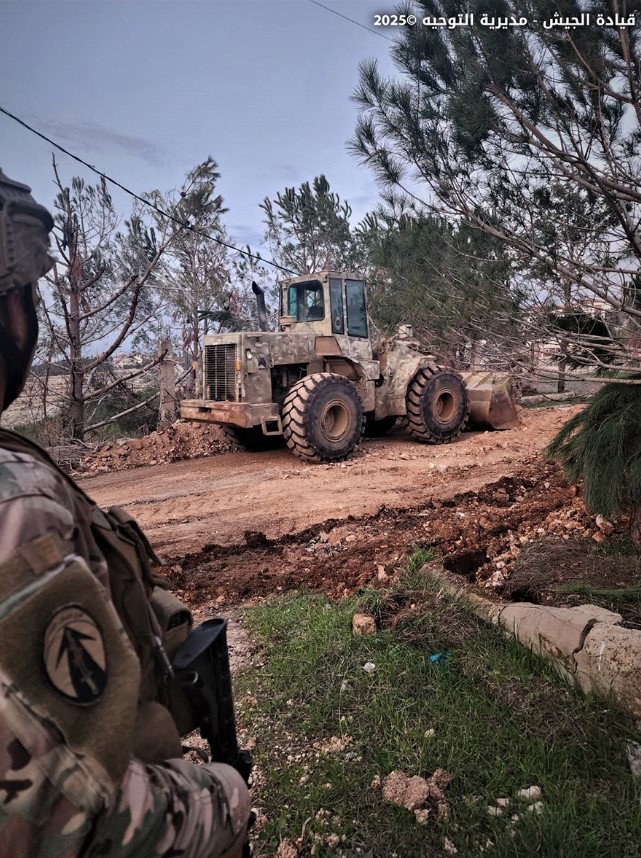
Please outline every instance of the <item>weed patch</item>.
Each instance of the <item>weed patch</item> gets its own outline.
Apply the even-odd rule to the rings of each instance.
[[[582,696],[562,683],[549,665],[433,590],[416,568],[409,568],[396,589],[375,594],[380,630],[376,636],[352,637],[352,613],[372,605],[372,593],[332,603],[319,594],[293,593],[247,609],[244,620],[264,647],[263,665],[236,678],[236,694],[245,731],[254,739],[262,823],[255,837],[257,858],[272,855],[283,839],[295,844],[299,855],[417,858],[445,854],[445,838],[465,857],[488,851],[496,856],[556,856],[588,858],[641,855],[641,789],[626,767],[624,740],[640,738],[632,722],[614,706]],[[423,826],[410,811],[384,801],[371,782],[396,770],[428,778],[438,767],[454,775],[446,791],[449,817],[440,819],[431,813]],[[531,812],[516,792],[534,785],[541,787],[543,805]],[[487,810],[501,797],[511,802],[495,816]]]
[[[502,597],[516,601],[532,601],[536,603],[569,606],[590,602],[621,614],[626,622],[635,625],[641,623],[641,556],[627,538],[612,539],[599,545],[590,540],[571,539],[567,540],[549,537],[527,545],[516,562],[514,570],[502,591]]]

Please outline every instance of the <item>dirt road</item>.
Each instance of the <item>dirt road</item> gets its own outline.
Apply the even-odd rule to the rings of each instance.
[[[271,541],[332,519],[369,516],[381,509],[407,509],[468,491],[478,491],[503,476],[516,475],[538,452],[578,406],[538,409],[524,412],[524,426],[505,432],[466,432],[458,442],[440,447],[416,444],[401,436],[365,441],[352,460],[336,465],[307,465],[283,449],[259,454],[227,453],[209,458],[145,467],[83,479],[80,484],[102,506],[123,505],[136,517],[160,553],[177,558],[200,551],[209,544],[228,545],[244,543],[246,531],[261,532]]]

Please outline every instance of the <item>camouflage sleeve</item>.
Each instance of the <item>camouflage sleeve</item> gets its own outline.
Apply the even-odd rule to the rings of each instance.
[[[0,449],[0,564],[8,559],[18,546],[25,544],[46,531],[55,530],[72,552],[81,557],[86,561],[94,575],[109,592],[109,586],[106,564],[86,523],[75,520],[73,498],[65,480],[51,468],[28,455]]]
[[[16,858],[76,858],[81,855],[105,858],[158,858],[171,855],[183,858],[214,858],[221,855],[239,838],[242,842],[249,812],[248,791],[242,779],[235,770],[223,765],[198,766],[183,760],[170,760],[161,765],[146,766],[132,759],[117,790],[110,790],[101,771],[90,760],[77,757],[30,708],[8,677],[0,672],[0,823],[1,853]]]
[[[88,856],[117,856],[121,858],[158,858],[162,856],[180,856],[184,858],[216,858],[244,840],[250,808],[248,790],[241,776],[232,767],[222,764],[199,765],[176,759],[157,766],[145,766],[134,760],[130,765],[116,797],[113,808],[97,821]]]
[[[102,747],[102,757],[95,748],[105,739],[98,725],[93,733],[87,727],[95,716],[90,707],[80,710],[80,729],[85,732],[83,752],[77,750],[74,734],[67,734],[39,698],[39,686],[47,683],[37,658],[24,658],[20,668],[17,650],[36,639],[41,654],[43,637],[30,606],[40,596],[46,617],[63,615],[69,608],[64,599],[57,599],[53,581],[81,580],[86,584],[72,589],[75,612],[91,604],[86,591],[92,588],[105,613],[101,614],[102,632],[116,639],[127,638],[104,589],[95,582],[106,576],[106,567],[89,533],[83,533],[74,520],[73,503],[63,479],[29,456],[0,451],[0,580],[7,569],[12,573],[0,581],[0,637],[11,632],[11,622],[15,620],[14,642],[0,653],[0,851],[15,858],[74,858],[86,856],[213,858],[220,855],[242,836],[249,812],[248,788],[234,770],[222,765],[198,766],[176,758],[151,767],[127,756],[128,738],[124,719],[117,747]],[[13,579],[12,554],[46,531],[54,531],[70,551],[60,563],[24,586],[24,577]],[[77,646],[66,668],[68,702],[70,674],[85,667],[83,650]],[[124,762],[115,775],[109,772],[110,758],[120,754]],[[103,656],[93,642],[92,656],[99,667]],[[129,705],[135,712],[137,697]],[[46,655],[43,662],[50,680]]]

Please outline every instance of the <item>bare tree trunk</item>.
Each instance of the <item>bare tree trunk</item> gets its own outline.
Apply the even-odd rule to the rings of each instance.
[[[74,235],[70,249],[72,262],[69,271],[70,294],[69,299],[68,328],[70,344],[69,351],[71,376],[70,381],[70,402],[68,418],[71,438],[75,440],[84,440],[84,405],[83,390],[84,372],[82,366],[82,342],[80,326],[80,318],[81,312],[80,303],[82,267]]]
[[[558,363],[557,390],[558,393],[562,393],[565,391],[567,358],[564,353]]]
[[[163,428],[174,423],[176,416],[176,397],[175,364],[171,341],[168,337],[159,343],[159,356],[165,355],[161,358],[159,365],[159,384],[160,394],[159,417],[159,428]]]

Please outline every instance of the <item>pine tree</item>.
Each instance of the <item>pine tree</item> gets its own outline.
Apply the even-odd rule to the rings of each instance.
[[[641,394],[637,385],[605,384],[594,396],[586,407],[567,422],[549,445],[546,454],[562,463],[566,477],[570,483],[583,483],[583,494],[586,505],[591,512],[611,517],[626,512],[630,514],[630,536],[637,548],[641,549]]]
[[[621,4],[590,0],[564,0],[554,5],[544,0],[470,0],[464,8],[475,16],[475,26],[434,28],[422,25],[423,17],[457,17],[462,5],[452,0],[422,0],[408,4],[420,22],[413,28],[404,28],[391,52],[400,76],[387,80],[373,61],[362,64],[355,99],[361,110],[351,149],[372,169],[385,186],[453,218],[461,218],[506,244],[528,292],[531,320],[545,320],[546,299],[562,307],[568,293],[573,303],[597,303],[609,309],[611,346],[617,365],[634,371],[639,365],[628,344],[641,334],[641,311],[629,300],[628,286],[641,269],[641,26],[639,14],[635,27],[587,26],[568,28],[543,26],[554,13],[580,19],[582,14],[621,13]],[[483,15],[527,19],[527,26],[492,28],[479,24]],[[599,368],[599,356],[593,355],[589,365]],[[564,235],[563,226],[571,224],[573,235]],[[559,335],[549,326],[543,337]],[[546,219],[557,228],[545,230]],[[581,343],[589,352],[590,339]]]
[[[351,270],[355,264],[354,243],[350,222],[352,211],[348,203],[341,200],[338,194],[332,192],[328,181],[324,175],[319,175],[311,183],[305,182],[299,188],[289,187],[278,193],[273,201],[266,197],[261,205],[265,215],[265,239],[275,260],[295,274],[311,273],[329,268]]]

